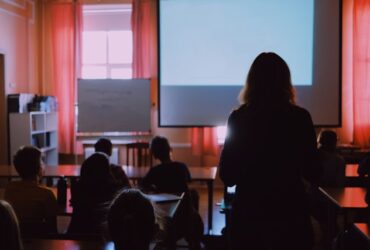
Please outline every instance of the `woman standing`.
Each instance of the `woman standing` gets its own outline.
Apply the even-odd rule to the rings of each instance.
[[[314,163],[316,155],[316,137],[310,114],[306,110],[295,105],[294,95],[289,68],[285,61],[275,53],[261,53],[254,61],[249,71],[246,83],[240,94],[241,106],[232,112],[228,120],[228,133],[220,159],[220,176],[226,186],[236,185],[236,193],[232,208],[230,231],[230,249],[312,249],[312,232],[304,183],[304,179],[311,183],[316,181],[319,175],[318,168]]]

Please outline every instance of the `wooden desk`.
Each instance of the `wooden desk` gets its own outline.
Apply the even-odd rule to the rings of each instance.
[[[328,204],[328,233],[329,239],[333,239],[335,236],[335,232],[337,232],[337,223],[338,213],[342,212],[344,216],[344,224],[346,225],[351,221],[348,221],[348,213],[352,211],[353,212],[360,212],[365,211],[368,207],[367,203],[365,202],[366,188],[356,187],[334,188],[326,188],[320,187],[319,189],[321,193],[324,197]]]
[[[69,178],[78,177],[80,174],[80,165],[66,164],[67,165],[51,166],[44,166],[44,172],[43,177],[46,178],[57,178],[64,177]],[[0,165],[0,178],[12,178],[19,177],[19,176],[14,166],[4,165]]]
[[[345,172],[345,176],[348,177],[359,177],[358,173],[357,172],[359,165],[357,164],[346,164]]]
[[[112,144],[113,148],[117,148],[118,150],[118,164],[121,164],[125,162],[127,164],[134,164],[132,163],[128,163],[127,159],[128,155],[126,154],[126,161],[122,161],[124,160],[119,158],[122,156],[121,149],[122,147],[126,148],[126,153],[127,152],[128,148],[127,147],[128,145],[133,143],[142,142],[149,143],[150,138],[146,138],[146,137],[142,139],[134,139],[136,140],[130,139],[121,139],[117,140],[117,139],[110,140]],[[98,141],[98,137],[97,139],[79,140],[82,144],[84,152],[86,152],[86,149],[89,148],[94,148],[95,143]],[[140,157],[141,157],[140,153],[139,156]],[[137,160],[140,161],[141,163],[141,160]],[[142,135],[145,136],[145,134]]]
[[[198,181],[207,183],[208,193],[208,231],[212,230],[213,210],[213,195],[214,181],[216,177],[217,167],[212,167],[192,166],[188,168],[192,177],[192,181]],[[80,165],[74,165],[70,164],[70,165],[49,166],[45,166],[44,171],[44,178],[74,178],[80,176]],[[142,167],[122,166],[128,178],[132,180],[139,180],[143,178],[146,174],[149,171],[150,167]],[[0,168],[0,178],[6,178],[10,179],[14,177],[19,177],[14,167],[15,166],[1,165]]]
[[[369,148],[359,148],[355,146],[351,148],[341,147],[339,147],[338,152],[345,160],[348,163],[354,163],[358,164],[362,159],[364,159],[369,152]]]
[[[330,188],[320,187],[319,189],[327,198],[330,202],[338,208],[341,209],[360,209],[367,208],[368,205],[365,201],[366,189],[361,187],[356,187],[334,188]]]
[[[123,146],[129,143],[140,141],[141,140],[123,140],[125,139],[120,140],[116,140],[112,139],[114,140],[110,140],[113,146]],[[84,147],[94,147],[95,143],[99,140],[97,139],[91,139],[87,140],[79,140],[83,146]]]
[[[366,187],[366,178],[360,177],[357,172],[359,165],[357,164],[346,164],[345,172],[346,186],[351,187]]]
[[[23,241],[24,249],[25,250],[67,250],[71,249],[76,250],[114,250],[114,246],[113,242],[90,241],[74,240],[69,240],[47,239],[27,239]]]
[[[192,166],[188,168],[191,174],[192,181],[206,182],[208,191],[208,231],[212,231],[213,222],[212,224],[213,218],[213,195],[214,181],[216,177],[217,171],[217,167],[206,167],[196,166]],[[146,174],[149,171],[150,167],[142,167],[122,166],[125,172],[129,179],[135,180],[139,180],[143,178]]]
[[[366,238],[369,243],[370,243],[370,225],[365,223],[354,223],[354,227]]]
[[[342,240],[343,244],[343,249],[370,249],[370,225],[366,223],[354,223],[346,230],[346,234],[344,235],[344,239]]]

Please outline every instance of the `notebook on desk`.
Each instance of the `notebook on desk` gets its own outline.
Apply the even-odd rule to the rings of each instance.
[[[175,194],[163,193],[160,193],[156,194],[146,194],[147,197],[150,201],[158,203],[164,202],[168,202],[177,201],[183,198],[181,197],[183,196],[173,195]]]

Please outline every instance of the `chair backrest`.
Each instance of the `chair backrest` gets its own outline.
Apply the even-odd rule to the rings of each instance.
[[[126,165],[130,165],[139,167],[144,166],[152,166],[152,156],[149,149],[149,143],[147,142],[134,142],[132,143],[126,144]]]

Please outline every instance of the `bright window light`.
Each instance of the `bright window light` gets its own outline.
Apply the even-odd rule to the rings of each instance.
[[[102,79],[106,78],[107,74],[107,70],[105,66],[83,66],[82,69],[82,78],[85,79]]]
[[[132,63],[132,32],[130,31],[109,31],[108,33],[109,59],[108,63],[114,64],[115,63]]]
[[[218,126],[216,127],[217,139],[219,144],[223,144],[225,140],[227,133],[227,126]]]
[[[107,43],[106,32],[100,31],[88,31],[84,32],[83,33],[83,46],[82,59],[84,64],[93,64],[106,63],[107,61]]]
[[[111,73],[110,75],[112,79],[131,79],[132,77],[132,69],[130,68],[113,68],[115,69],[111,69]]]
[[[81,74],[83,79],[132,79],[132,73],[133,51],[131,23],[132,4],[98,4],[96,5],[87,5],[83,6],[83,22],[82,45],[82,57]]]

